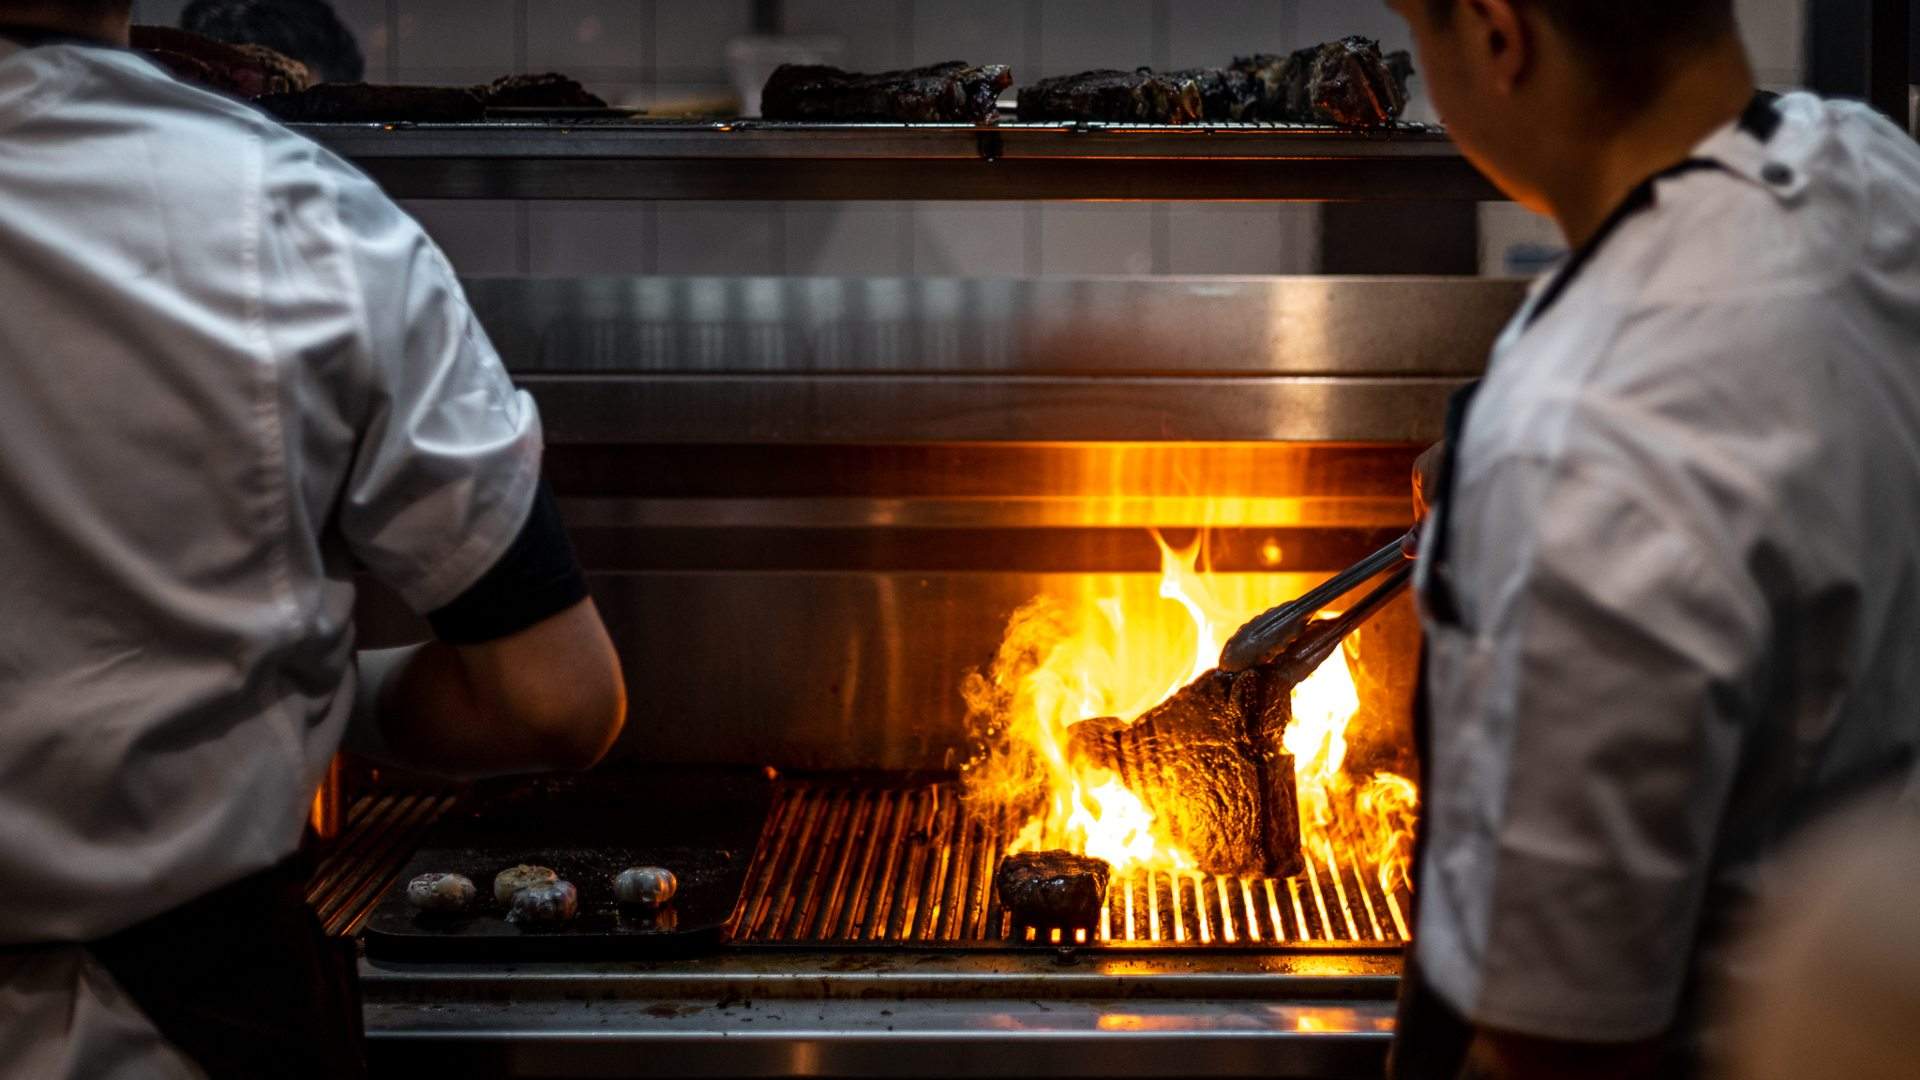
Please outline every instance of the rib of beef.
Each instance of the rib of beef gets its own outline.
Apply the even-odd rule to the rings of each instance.
[[[1230,875],[1261,874],[1284,879],[1304,869],[1293,761],[1281,742],[1291,715],[1291,682],[1275,667],[1261,666],[1236,674],[1216,670],[1205,675],[1132,723],[1110,718],[1087,720],[1070,728],[1070,755],[1112,769],[1167,827],[1170,839],[1191,853],[1204,872]]]
[[[1401,52],[1383,55],[1376,40],[1355,36],[1298,51],[1286,56],[1262,55],[1235,60],[1233,69],[1247,73],[1259,84],[1262,101],[1251,118],[1286,121],[1328,123],[1354,127],[1382,127],[1394,124],[1407,106],[1407,83],[1414,71],[1409,53]]]
[[[991,123],[997,119],[997,98],[1012,82],[1011,69],[1004,65],[975,65],[952,61],[926,67],[873,74],[852,73],[834,67],[810,65],[782,65],[770,78],[763,92],[762,114],[766,119],[786,121],[839,122]]]
[[[1014,854],[1004,858],[995,872],[995,887],[1003,908],[1012,913],[1014,926],[1050,930],[1095,929],[1104,904],[1111,871],[1109,864],[1097,858],[1078,856],[1062,851]]]
[[[1018,92],[1019,118],[1023,121],[1089,121],[1180,125],[1200,121],[1206,114],[1201,86],[1193,78],[1156,73],[1144,68],[1133,71],[1103,70],[1046,79]]]

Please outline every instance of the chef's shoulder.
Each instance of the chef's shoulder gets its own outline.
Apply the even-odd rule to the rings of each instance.
[[[1893,271],[1916,274],[1909,257],[1920,237],[1920,146],[1866,105],[1792,94],[1777,102],[1778,124],[1764,143],[1744,131],[1724,134],[1703,149],[1714,167],[1692,169],[1658,183],[1654,208],[1621,280],[1630,284],[1623,298],[1646,309],[1747,300],[1789,301],[1861,289],[1875,275]],[[1760,334],[1769,320],[1763,319],[1751,332]],[[1789,309],[1780,318],[1801,316]]]

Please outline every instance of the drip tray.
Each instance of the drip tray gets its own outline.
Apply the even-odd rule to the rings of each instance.
[[[993,891],[992,875],[1016,830],[1014,821],[983,822],[962,807],[956,782],[877,784],[851,780],[780,780],[729,929],[733,942],[821,946],[998,948],[1030,946],[1124,949],[1130,948],[1397,951],[1407,940],[1412,897],[1405,879],[1380,873],[1350,836],[1340,836],[1309,858],[1305,872],[1288,879],[1157,872],[1115,876],[1097,933],[1088,940],[1017,938]]]

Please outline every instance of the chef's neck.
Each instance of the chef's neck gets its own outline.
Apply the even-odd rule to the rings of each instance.
[[[1541,196],[1571,245],[1579,248],[1594,236],[1611,213],[1647,178],[1688,158],[1704,138],[1740,117],[1755,93],[1754,73],[1738,38],[1729,34],[1715,47],[1689,54],[1686,64],[1671,73],[1649,99],[1630,112],[1585,127],[1573,123],[1564,132],[1564,153],[1550,177],[1542,177]]]
[[[0,25],[54,32],[124,46],[128,44],[131,19],[131,0],[0,0]]]

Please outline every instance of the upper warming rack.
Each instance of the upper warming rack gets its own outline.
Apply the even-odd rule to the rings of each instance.
[[[498,199],[907,200],[1046,200],[1485,201],[1503,197],[1463,159],[1442,131],[1418,124],[1371,132],[1283,123],[1208,123],[1177,127],[1096,123],[1004,123],[996,126],[805,123],[622,119],[441,124],[298,124],[296,128],[355,162],[396,197]]]

